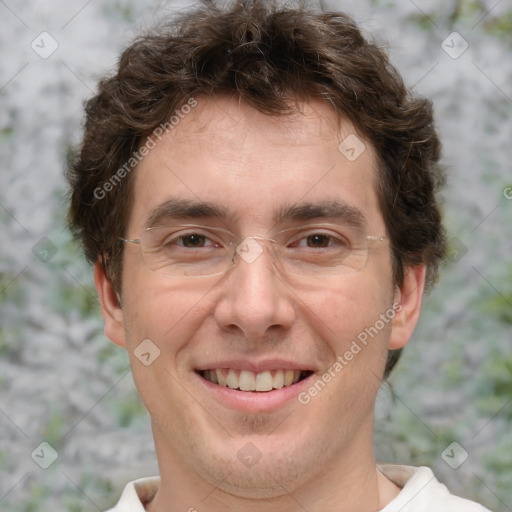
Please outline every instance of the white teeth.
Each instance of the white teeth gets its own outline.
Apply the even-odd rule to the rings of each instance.
[[[284,385],[284,375],[283,370],[278,370],[275,374],[273,378],[273,388],[279,389],[283,387]]]
[[[255,391],[268,391],[272,390],[273,386],[273,379],[271,373],[267,371],[257,374],[255,381]]]
[[[247,391],[254,391],[256,388],[256,380],[255,376],[253,372],[243,370],[240,373],[238,386],[240,390]]]
[[[226,378],[226,385],[232,389],[237,389],[239,386],[239,380],[234,370],[230,369]]]
[[[240,371],[231,369],[222,369],[219,368],[211,370],[205,370],[203,376],[208,380],[223,387],[245,391],[267,392],[273,389],[279,389],[297,383],[300,379],[302,372],[299,370],[279,370],[275,371],[273,376],[271,371],[264,371],[257,374],[251,371],[243,370]]]
[[[223,387],[225,387],[227,386],[226,379],[221,369],[215,369],[214,371],[216,375],[218,382],[219,385]]]

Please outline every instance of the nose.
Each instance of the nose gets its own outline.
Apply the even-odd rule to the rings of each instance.
[[[273,251],[254,237],[245,239],[237,249],[236,263],[222,281],[222,287],[220,299],[217,303],[214,314],[217,325],[224,331],[241,336],[247,340],[260,341],[264,338],[280,336],[290,329],[295,319],[296,313],[293,303],[293,294],[284,282],[273,264]]]

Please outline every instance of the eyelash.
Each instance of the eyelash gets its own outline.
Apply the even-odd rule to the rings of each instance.
[[[183,235],[179,235],[178,237],[174,237],[170,240],[173,241],[179,241],[194,236],[198,236],[203,237],[207,240],[211,240],[212,242],[212,238],[211,238],[206,235],[199,233],[197,233],[193,232],[195,233],[190,233]],[[213,246],[217,244],[217,242],[213,242]],[[163,245],[168,245],[168,243],[164,243]],[[183,245],[179,245],[182,246],[183,248]]]
[[[350,245],[347,239],[341,235],[337,234],[329,233],[319,231],[316,231],[305,234],[301,234],[300,238],[293,241],[292,244],[295,244],[295,242],[300,242],[314,236],[328,237],[329,241],[327,247],[332,247],[338,244],[341,244],[346,246]],[[324,247],[312,247],[318,249]]]
[[[347,246],[351,246],[346,238],[341,235],[337,234],[320,231],[311,231],[300,235],[300,237],[293,237],[286,245],[287,247],[291,246],[300,247],[308,247],[312,249],[320,249],[329,247],[333,247],[337,243]],[[195,236],[202,237],[212,243],[207,246],[202,246],[198,248],[211,247],[222,245],[211,237],[205,234],[198,232],[191,232],[186,234],[181,234],[178,236],[174,236],[168,240],[162,243],[163,246],[167,246],[175,244],[181,247],[186,247],[183,240]],[[328,245],[325,247],[313,247],[305,246],[299,243],[305,240],[307,245],[307,239],[315,236],[328,237]]]

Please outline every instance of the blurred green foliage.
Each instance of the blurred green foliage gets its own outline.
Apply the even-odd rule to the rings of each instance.
[[[136,21],[137,13],[133,1],[129,0],[117,0],[109,3],[105,9],[105,14],[109,17],[115,18],[116,19],[120,18],[129,23],[133,23]]]
[[[139,418],[145,418],[147,414],[146,410],[140,399],[139,399],[137,395],[126,397],[116,402],[116,413],[120,427],[127,428],[131,426],[134,421]]]
[[[42,509],[40,507],[41,503],[44,503],[45,499],[51,496],[52,492],[51,488],[43,484],[35,484],[31,486],[30,495],[30,499],[22,505],[21,512],[38,512]]]
[[[480,381],[476,391],[477,395],[476,405],[481,411],[485,415],[493,416],[498,414],[505,419],[512,420],[512,354],[508,355],[495,351],[487,356],[485,364],[481,372],[483,376]],[[510,463],[511,451],[509,454],[509,467]]]
[[[417,11],[409,16],[409,21],[415,24],[421,29],[425,31],[433,31],[437,27],[445,25],[448,23],[451,28],[456,28],[460,25],[468,25],[473,28],[476,20],[481,23],[485,32],[503,41],[508,44],[512,44],[512,9],[504,13],[494,16],[491,8],[482,0],[457,0],[452,3],[451,13],[447,16],[443,10],[434,8],[428,11],[428,5],[420,5]],[[374,0],[373,4],[384,5],[389,5],[390,1]],[[496,7],[499,1],[493,6]]]
[[[496,36],[500,39],[504,41],[508,44],[512,44],[512,9],[510,11],[498,17],[492,19],[488,21],[484,21],[484,27],[487,32],[492,35]]]
[[[501,290],[493,296],[482,300],[481,305],[481,309],[485,314],[494,316],[501,321],[512,325],[512,265],[509,265],[509,275],[508,280],[505,281],[505,286],[501,285]]]
[[[61,407],[56,402],[51,402],[49,405],[50,412],[49,413],[49,418],[43,427],[42,438],[58,451],[60,450],[62,437],[68,427],[66,419],[62,413]]]

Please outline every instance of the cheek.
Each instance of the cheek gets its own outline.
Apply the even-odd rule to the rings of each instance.
[[[123,308],[129,348],[133,351],[142,340],[149,339],[157,345],[163,354],[176,356],[182,346],[186,344],[192,333],[193,325],[198,325],[201,321],[201,315],[206,314],[202,309],[202,301],[207,294],[209,290],[203,286],[199,287],[191,283],[184,286],[179,286],[169,278],[155,274],[142,271],[139,276],[133,276],[125,288],[125,295],[128,299]],[[174,367],[174,362],[171,357],[169,361]]]
[[[153,274],[148,275],[141,272],[140,276],[130,275],[130,283],[124,288],[124,294],[127,299],[123,309],[127,334],[127,349],[129,353],[135,383],[144,404],[154,418],[159,421],[171,421],[162,409],[162,403],[169,402],[174,410],[183,409],[190,405],[180,386],[176,386],[176,380],[186,379],[184,360],[185,349],[189,344],[206,313],[202,300],[206,292],[203,285],[201,292],[194,286],[183,286],[177,289],[177,285],[164,277]],[[149,353],[150,361],[144,359],[143,354]]]
[[[339,281],[339,285],[309,291],[301,296],[299,303],[302,311],[300,316],[305,320],[310,330],[322,339],[326,352],[322,359],[326,362],[330,363],[349,349],[354,341],[359,343],[364,350],[360,351],[354,359],[364,359],[376,357],[379,361],[386,351],[391,325],[391,321],[383,322],[379,319],[392,305],[391,287],[387,284],[373,278],[370,274],[366,275],[360,274],[353,276],[347,277]],[[358,351],[356,346],[353,351]]]

